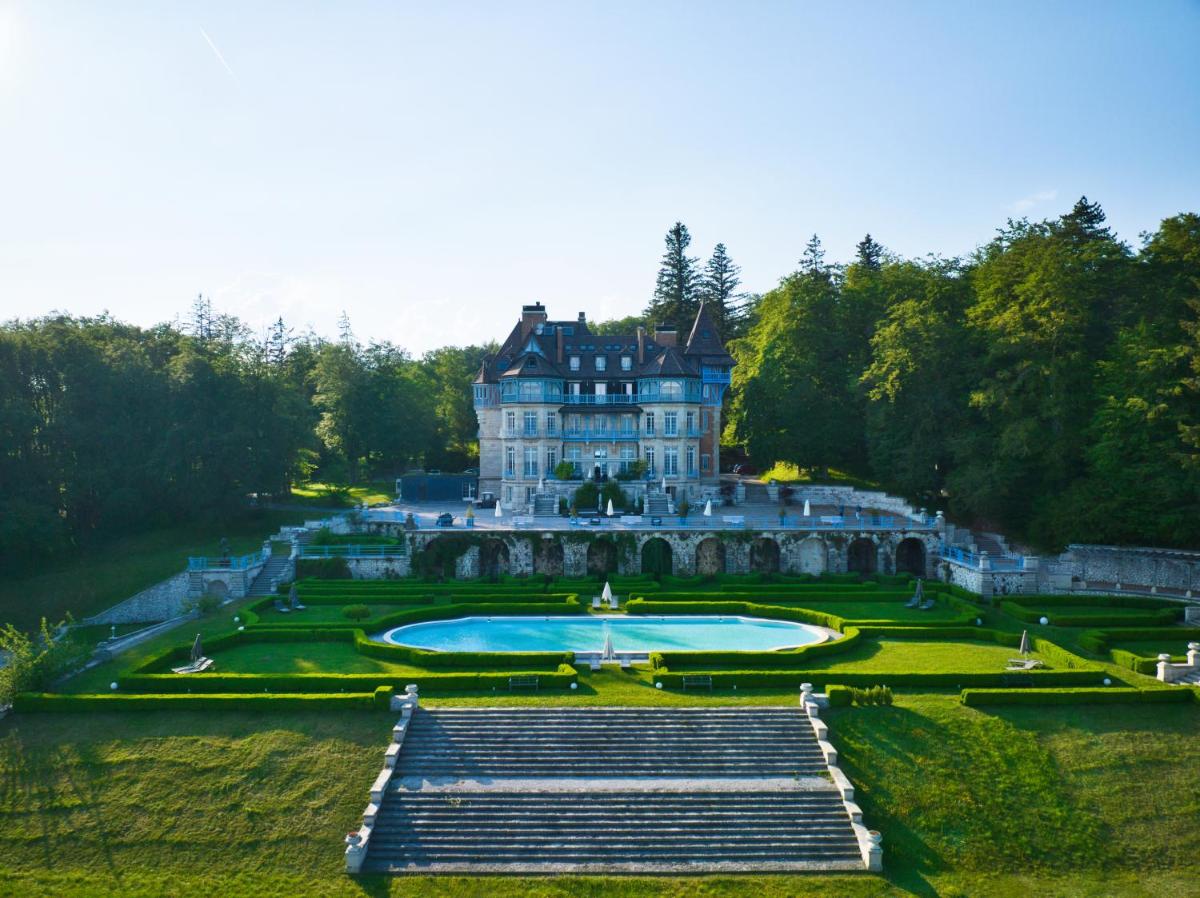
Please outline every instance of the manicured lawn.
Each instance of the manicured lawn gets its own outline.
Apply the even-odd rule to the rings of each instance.
[[[391,605],[367,605],[372,617],[364,621],[352,621],[343,614],[343,606],[319,605],[307,605],[303,611],[280,612],[271,607],[258,612],[261,623],[282,624],[286,623],[300,628],[317,624],[326,624],[332,622],[342,624],[358,624],[369,630],[371,619],[398,611],[420,607],[420,604],[404,605]]]
[[[364,502],[370,504],[393,501],[395,492],[395,481],[383,480],[361,485],[319,482],[315,481],[294,485],[291,490],[292,496],[298,504],[319,505],[327,505],[332,508],[348,507],[360,505]]]
[[[884,832],[886,876],[586,877],[412,877],[353,881],[341,874],[342,835],[357,824],[388,739],[392,714],[367,712],[273,713],[269,719],[250,713],[150,712],[78,716],[52,714],[18,716],[0,723],[0,893],[13,895],[232,896],[532,896],[781,898],[806,895],[1131,896],[1194,895],[1200,864],[1194,849],[1200,834],[1200,714],[1194,706],[1102,707],[1006,708],[1000,714],[964,708],[954,696],[900,695],[894,707],[829,711],[832,736],[870,825]],[[605,672],[591,683],[604,703],[624,704],[630,693],[617,681],[625,675]],[[652,700],[729,705],[730,696],[667,696],[642,688]],[[539,704],[546,697],[512,697],[508,703]],[[557,703],[575,704],[580,696],[557,696]]]
[[[877,602],[807,601],[801,598],[785,602],[788,605],[836,615],[849,620],[869,620],[892,621],[916,624],[956,619],[962,612],[941,603],[934,608],[926,611],[904,607],[905,602]],[[764,599],[762,604],[771,604],[772,600]]]
[[[221,536],[227,537],[233,554],[244,554],[261,547],[262,540],[284,525],[302,523],[303,514],[291,512],[259,512],[250,516],[222,523],[195,524],[159,528],[147,533],[117,539],[94,551],[56,561],[51,571],[20,578],[0,576],[0,623],[10,622],[22,628],[34,629],[42,615],[55,622],[69,611],[78,620],[121,601],[161,580],[185,570],[188,555],[217,555]]]
[[[867,639],[839,653],[813,656],[805,666],[809,670],[842,670],[880,674],[961,672],[966,673],[1003,672],[1009,659],[1019,657],[1015,648],[998,645],[994,642],[950,641],[923,641],[903,639]],[[1029,657],[1043,660],[1047,667],[1053,667],[1052,662],[1032,652]]]
[[[1057,615],[1068,615],[1073,617],[1121,618],[1126,617],[1133,618],[1144,617],[1148,611],[1153,611],[1158,609],[1144,608],[1081,606],[1057,606],[1053,607],[1039,606],[1026,606],[1028,610],[1040,616],[1045,616],[1053,621]]]
[[[377,673],[391,675],[415,674],[427,672],[423,669],[368,657],[358,653],[351,643],[321,642],[253,643],[230,647],[211,654],[215,662],[214,673]]]
[[[1166,653],[1176,657],[1180,660],[1184,660],[1187,652],[1188,638],[1178,638],[1176,639],[1164,639],[1129,641],[1117,640],[1109,643],[1110,648],[1122,649],[1146,658],[1155,658],[1162,653]]]

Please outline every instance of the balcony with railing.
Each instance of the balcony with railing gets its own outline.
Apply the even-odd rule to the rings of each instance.
[[[569,441],[580,441],[609,442],[639,440],[640,436],[639,428],[605,428],[601,429],[593,428],[564,428],[562,432],[562,439]]]
[[[984,569],[1018,571],[1025,569],[1025,557],[1014,554],[996,555],[990,555],[986,553],[974,553],[956,546],[950,546],[942,544],[940,554],[943,559],[975,570]]]
[[[586,394],[576,394],[568,393],[563,396],[564,405],[635,405],[639,400],[639,396],[630,394],[606,394],[602,395]]]

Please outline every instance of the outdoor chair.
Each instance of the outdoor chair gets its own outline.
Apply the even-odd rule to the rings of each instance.
[[[918,596],[914,595],[910,600],[903,605],[904,608],[913,609],[918,608],[920,604],[920,600]]]
[[[1015,671],[1032,670],[1042,668],[1045,666],[1042,661],[1034,659],[1009,659],[1006,669]]]
[[[597,671],[601,669],[601,663],[599,657],[593,657],[589,659],[589,667],[591,671]]]
[[[595,595],[592,600],[592,609],[601,609],[601,597]]]
[[[618,596],[614,595],[609,599],[609,608],[615,610],[619,608],[619,600]]]
[[[620,670],[627,670],[631,669],[631,659],[627,656],[622,656],[620,659]]]
[[[919,606],[919,610],[925,611],[932,610],[936,607],[936,601],[931,598],[925,601]]]
[[[176,668],[172,668],[172,672],[178,674],[186,674],[199,673],[209,670],[214,664],[213,659],[203,657],[184,666]]]

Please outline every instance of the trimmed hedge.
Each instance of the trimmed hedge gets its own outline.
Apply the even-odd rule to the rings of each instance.
[[[851,706],[853,699],[853,689],[849,686],[835,684],[831,684],[826,687],[826,692],[830,707],[838,707]]]
[[[690,669],[698,667],[729,668],[736,670],[745,670],[752,667],[762,670],[791,670],[802,668],[815,657],[834,654],[845,651],[859,642],[862,634],[858,628],[849,625],[845,630],[842,638],[786,650],[770,651],[708,651],[686,652],[653,652],[649,658],[654,669]]]
[[[1108,703],[1173,703],[1200,700],[1200,694],[1191,689],[1141,689],[1129,687],[1110,687],[1106,688],[1038,688],[1019,690],[993,689],[964,689],[961,694],[961,702],[965,705],[974,707],[990,705],[1048,705]]]
[[[1036,624],[1040,622],[1041,617],[1046,616],[1052,626],[1068,627],[1141,626],[1160,626],[1169,624],[1178,619],[1180,612],[1178,608],[1147,608],[1143,613],[1122,615],[1107,615],[1103,613],[1061,612],[1054,610],[1049,611],[1041,606],[1028,607],[1009,601],[1003,601],[1000,605],[1001,610],[1026,623]]]
[[[142,711],[212,711],[323,710],[344,709],[365,710],[378,707],[378,691],[343,694],[219,694],[77,694],[21,693],[14,698],[14,712],[44,712],[123,711],[135,710]]]
[[[845,620],[834,615],[801,608],[755,604],[751,602],[731,600],[715,601],[653,601],[636,597],[627,603],[626,609],[629,614],[660,615],[694,614],[707,615],[747,615],[789,620],[822,626],[841,631],[845,626]]]
[[[383,685],[402,690],[406,684],[416,683],[422,693],[435,692],[507,690],[509,676],[537,676],[542,689],[569,689],[571,682],[577,682],[577,671],[569,665],[561,663],[556,670],[516,670],[497,672],[459,672],[394,675],[384,674],[195,674],[184,676],[172,674],[134,674],[118,679],[119,688],[127,692],[164,695],[186,693],[237,695],[284,693],[318,694],[343,692],[365,694],[373,703],[376,690]]]
[[[1189,642],[1200,641],[1200,627],[1159,627],[1153,628],[1103,629],[1084,631],[1077,640],[1081,647],[1096,654],[1109,657],[1112,662],[1141,674],[1152,676],[1157,674],[1157,651],[1148,655],[1140,655],[1127,649],[1111,648],[1108,643],[1119,640],[1125,643],[1143,641],[1156,641],[1178,639],[1182,647]]]
[[[371,641],[362,629],[313,627],[309,628],[263,628],[228,632],[209,639],[205,649],[212,653],[235,645],[269,642],[351,642],[360,654],[400,664],[467,672],[549,669],[574,662],[574,654],[569,652],[440,652]],[[125,675],[164,673],[189,656],[190,645],[180,644],[155,654]],[[424,619],[438,619],[446,609],[423,609],[432,615]]]
[[[1115,607],[1149,609],[1182,608],[1181,603],[1169,599],[1134,596],[1112,595],[1062,594],[1016,594],[1005,596],[1005,601],[1022,606],[1067,607]]]
[[[712,677],[714,687],[776,688],[797,686],[805,682],[819,685],[834,683],[847,686],[873,686],[881,683],[892,688],[924,688],[949,689],[971,687],[986,687],[1005,688],[1044,686],[1096,686],[1105,675],[1103,670],[1056,670],[1023,672],[951,673],[905,673],[856,672],[836,670],[789,671],[753,670],[734,671],[712,670],[678,672],[661,669],[654,673],[655,682],[662,682],[665,688],[682,688],[683,677],[704,674]]]

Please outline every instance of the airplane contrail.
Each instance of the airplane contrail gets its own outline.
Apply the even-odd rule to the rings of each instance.
[[[204,29],[200,27],[201,34],[204,38],[222,65],[233,78],[237,77],[213,41]]]

